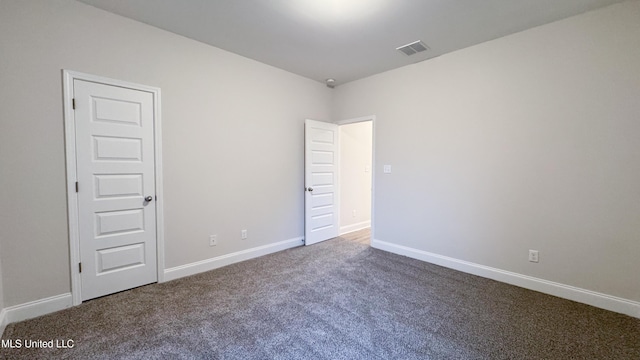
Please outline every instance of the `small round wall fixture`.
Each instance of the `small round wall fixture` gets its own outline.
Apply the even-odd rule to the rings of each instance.
[[[330,88],[334,88],[335,86],[335,79],[331,78],[329,78],[325,80],[326,85]]]

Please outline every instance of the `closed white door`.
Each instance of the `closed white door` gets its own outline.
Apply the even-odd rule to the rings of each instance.
[[[311,120],[305,120],[305,244],[309,245],[338,236],[339,230],[337,179],[338,163],[338,125]]]
[[[154,140],[154,116],[153,95],[148,92],[75,79],[73,84],[75,109],[77,169],[77,178],[81,289],[82,301],[143,285],[157,281]]]

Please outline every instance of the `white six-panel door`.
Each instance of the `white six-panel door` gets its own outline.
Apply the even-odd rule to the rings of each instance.
[[[337,187],[338,157],[338,125],[311,120],[305,120],[305,244],[309,245],[335,237],[339,235],[339,219],[338,212],[339,208]]]
[[[76,159],[78,187],[78,228],[81,268],[81,298],[86,300],[143,285],[157,281],[154,137],[154,112],[153,95],[149,92],[75,79],[73,83],[76,132]]]

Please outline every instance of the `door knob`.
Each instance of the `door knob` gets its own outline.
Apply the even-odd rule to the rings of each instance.
[[[310,192],[314,191],[313,190],[312,186],[311,188],[310,186],[307,190]]]
[[[153,197],[151,196],[147,196],[144,200],[147,202],[151,202],[153,199]]]

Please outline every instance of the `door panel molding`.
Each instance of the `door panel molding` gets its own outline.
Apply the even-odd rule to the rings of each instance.
[[[338,176],[339,166],[339,140],[338,125],[329,123],[305,119],[305,163],[304,167],[305,195],[305,220],[304,224],[305,232],[305,245],[309,245],[335,237],[339,236],[339,223],[340,213]]]
[[[67,70],[62,70],[63,80],[63,100],[65,135],[67,200],[70,258],[71,292],[73,305],[78,305],[82,302],[81,291],[81,280],[79,268],[80,256],[80,249],[78,196],[76,190],[76,182],[78,178],[76,167],[76,139],[75,134],[76,124],[73,106],[74,90],[74,81],[79,80],[142,91],[151,93],[153,98],[154,138],[155,145],[154,150],[156,209],[157,278],[159,282],[164,282],[164,232],[162,166],[161,95],[159,88],[78,72]],[[110,114],[104,114],[106,121]],[[128,110],[123,108],[122,112]]]

